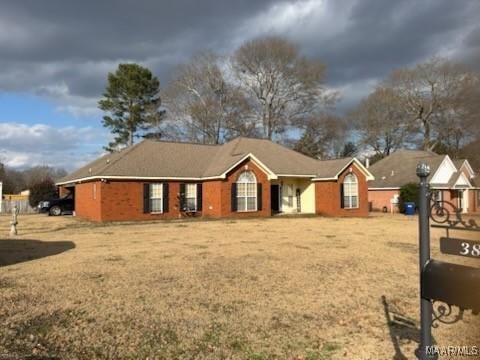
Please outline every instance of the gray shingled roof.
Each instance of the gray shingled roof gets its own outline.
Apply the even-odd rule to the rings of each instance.
[[[333,177],[345,166],[354,159],[352,158],[322,161],[309,157],[268,140],[239,137],[223,145],[203,145],[199,144],[145,140],[131,147],[118,152],[106,155],[90,163],[59,180],[58,183],[74,182],[82,178],[106,176],[141,177],[194,178],[216,177],[221,175],[248,154],[252,154],[263,164],[276,175],[305,175],[315,177]]]
[[[416,175],[416,167],[421,162],[426,162],[430,167],[430,178],[434,174],[446,155],[439,155],[429,151],[413,150],[398,150],[389,156],[375,163],[367,169],[374,175],[375,179],[369,183],[369,188],[400,187],[408,183],[416,182],[420,181]]]

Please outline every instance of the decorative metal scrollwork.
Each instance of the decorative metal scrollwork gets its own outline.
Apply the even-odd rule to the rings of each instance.
[[[472,230],[480,231],[480,225],[478,225],[474,219],[464,220],[462,217],[462,209],[458,208],[450,202],[446,201],[432,201],[432,205],[430,211],[430,217],[433,222],[444,226],[450,228],[454,228]]]
[[[433,314],[432,327],[436,329],[439,325],[438,322],[445,324],[453,324],[463,319],[464,310],[459,307],[458,314],[453,315],[452,305],[448,304],[438,301],[434,300],[432,303],[432,311],[433,309],[432,316]]]

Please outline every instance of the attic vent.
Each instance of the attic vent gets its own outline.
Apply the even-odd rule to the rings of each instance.
[[[92,172],[92,168],[89,168],[88,171],[90,174]]]
[[[394,170],[391,171],[391,176],[394,176],[395,172],[394,174]]]

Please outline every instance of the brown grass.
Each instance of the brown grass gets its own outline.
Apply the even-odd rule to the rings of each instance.
[[[71,217],[56,218],[33,215],[19,217],[19,236],[16,240],[0,239],[0,355],[90,359],[94,358],[125,359],[163,358],[260,359],[389,359],[403,355],[412,359],[418,335],[417,219],[400,216],[375,216],[367,219],[299,218],[153,223],[90,224]],[[480,316],[475,317],[468,311],[463,322],[434,329],[434,337],[439,345],[479,345]],[[0,217],[0,234],[8,234],[8,217]],[[388,325],[382,295],[386,301],[393,322]],[[447,259],[438,253],[438,241],[434,241],[433,256]],[[449,256],[448,261],[468,261]],[[441,232],[436,230],[433,234],[437,239]],[[472,259],[469,263],[478,266],[478,262]]]

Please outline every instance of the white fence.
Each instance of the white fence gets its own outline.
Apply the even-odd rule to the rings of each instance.
[[[0,204],[0,214],[4,215],[9,214],[11,214],[13,207],[16,205],[19,210],[20,213],[34,213],[37,211],[29,205],[28,199],[22,200],[9,200],[3,199]]]

